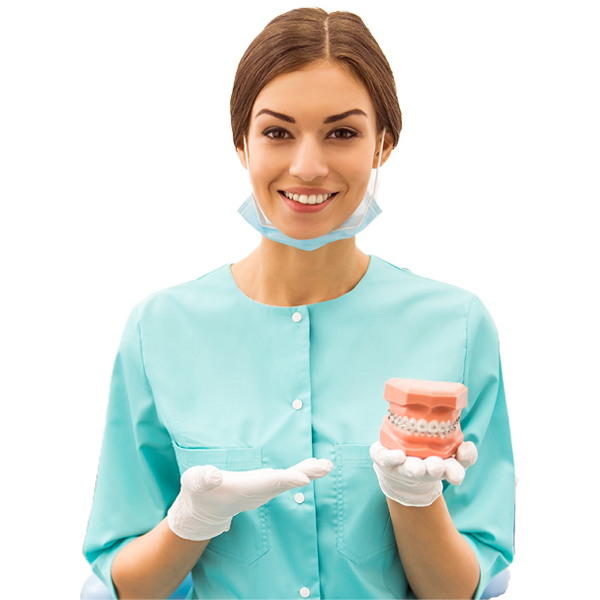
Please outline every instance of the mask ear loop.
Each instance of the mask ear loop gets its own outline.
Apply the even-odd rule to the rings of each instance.
[[[255,204],[257,215],[260,222],[262,226],[270,228],[276,230],[277,228],[270,223],[267,219],[259,205],[255,196],[250,175],[249,154],[247,149],[247,145],[246,136],[243,137],[244,143],[244,151],[246,159],[248,175],[250,183],[251,195]]]
[[[370,205],[372,201],[375,197],[378,189],[378,180],[379,168],[381,164],[383,149],[385,139],[386,127],[383,128],[380,150],[376,172],[375,180],[372,194],[370,195],[369,200],[358,223],[353,225],[344,227],[340,225],[339,230],[353,229],[360,226],[366,215],[368,211]]]

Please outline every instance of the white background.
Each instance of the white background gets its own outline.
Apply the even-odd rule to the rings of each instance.
[[[76,598],[80,575],[75,552],[79,530],[79,248],[78,225],[79,189],[79,8],[76,2],[9,3],[3,10],[2,63],[2,210],[0,214],[2,396],[1,476],[2,496],[4,567],[2,597],[23,598],[38,594],[41,585],[56,597]],[[597,60],[600,50],[594,4],[580,0],[566,4],[523,3],[521,17],[521,212],[521,303],[523,508],[521,589],[525,598],[593,598],[597,593],[597,542],[599,532],[595,486],[596,424],[600,422],[597,373],[600,362],[598,316],[598,150],[599,128]],[[396,6],[396,1],[371,0],[370,5]]]

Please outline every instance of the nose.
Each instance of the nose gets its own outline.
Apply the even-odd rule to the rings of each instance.
[[[311,137],[306,137],[297,144],[290,166],[289,171],[290,175],[301,178],[305,181],[310,181],[327,176],[329,170],[326,161],[325,154],[318,141]]]

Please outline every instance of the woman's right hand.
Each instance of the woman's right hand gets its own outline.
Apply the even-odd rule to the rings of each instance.
[[[307,485],[311,480],[325,476],[332,468],[332,463],[325,459],[309,458],[287,469],[272,469],[268,468],[246,471],[224,471],[210,465],[192,467],[184,472],[181,478],[181,491],[168,512],[167,518],[170,529],[178,536],[186,540],[198,541],[211,539],[229,530],[232,518],[241,512],[256,509],[284,491]]]

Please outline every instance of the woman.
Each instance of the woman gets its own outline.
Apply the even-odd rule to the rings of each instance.
[[[263,236],[260,246],[241,262],[225,266],[196,280],[155,294],[138,305],[129,318],[114,368],[104,443],[84,552],[96,571],[120,598],[166,597],[192,569],[195,598],[337,598],[478,597],[489,580],[512,561],[514,473],[496,330],[479,299],[460,289],[412,275],[356,248],[355,235],[381,212],[368,188],[370,173],[384,164],[400,138],[401,118],[391,69],[375,40],[356,15],[301,8],[275,18],[251,44],[240,63],[233,88],[231,110],[234,143],[255,191],[239,210]],[[440,470],[408,469],[402,453],[388,451],[375,442],[386,408],[381,393],[389,377],[463,382],[469,389],[469,403],[460,418],[467,445]]]

